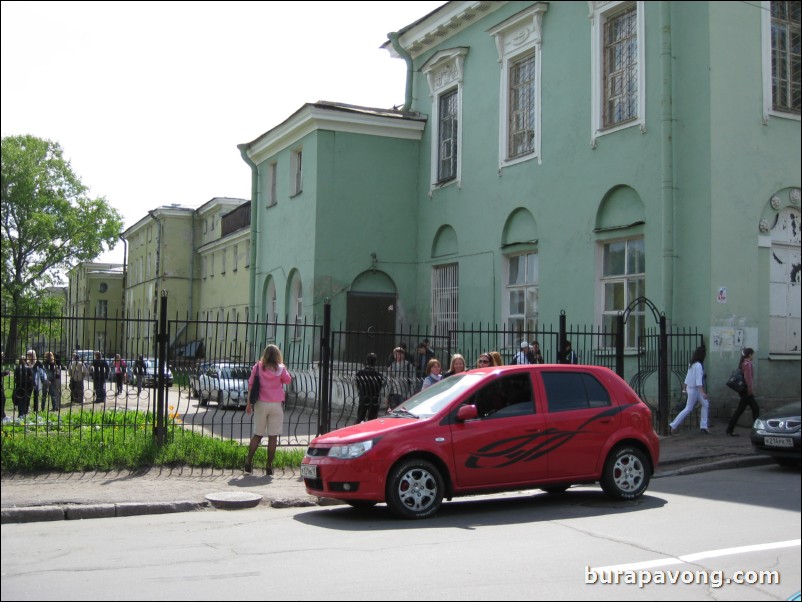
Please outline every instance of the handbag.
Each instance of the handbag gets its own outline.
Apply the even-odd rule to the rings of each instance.
[[[727,386],[739,394],[739,395],[743,393],[747,390],[747,386],[741,369],[735,369],[729,378],[726,383]]]
[[[260,385],[259,374],[259,369],[257,368],[254,376],[253,385],[251,389],[248,394],[248,401],[252,404],[259,400]]]

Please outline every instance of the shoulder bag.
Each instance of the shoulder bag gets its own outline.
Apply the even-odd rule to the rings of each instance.
[[[737,367],[732,373],[726,383],[727,386],[739,394],[743,394],[747,390],[747,386],[741,369]]]
[[[249,402],[252,404],[259,400],[260,385],[259,374],[259,369],[257,366],[253,381],[253,385],[248,395]]]

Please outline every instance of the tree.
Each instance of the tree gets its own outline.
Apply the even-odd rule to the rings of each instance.
[[[3,311],[10,314],[5,335],[4,351],[7,358],[14,358],[19,316],[40,304],[42,289],[60,281],[59,272],[68,270],[78,263],[92,260],[102,252],[104,243],[111,250],[118,242],[123,224],[122,215],[102,197],[94,199],[88,197],[88,189],[73,171],[58,143],[28,135],[2,137],[2,158],[0,223],[2,239],[0,283],[2,287]]]

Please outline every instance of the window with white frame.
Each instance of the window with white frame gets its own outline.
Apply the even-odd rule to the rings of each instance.
[[[520,333],[536,331],[538,321],[538,287],[539,273],[538,254],[533,252],[507,257],[507,274],[505,292],[505,308],[507,328],[513,335],[513,340],[520,340]]]
[[[266,317],[267,327],[266,338],[269,340],[275,340],[278,319],[277,306],[277,297],[275,281],[271,278],[268,284],[266,294]]]
[[[220,271],[221,275],[226,273],[227,265],[227,250],[222,248],[221,253],[221,267]]]
[[[453,332],[457,330],[458,324],[459,294],[459,278],[458,263],[432,267],[432,274],[431,294],[432,316],[431,322],[437,333]]]
[[[802,215],[798,209],[787,207],[779,213],[771,231],[770,282],[770,352],[780,354],[799,354],[802,350],[800,306],[802,302],[800,292],[800,265],[801,249],[800,228],[802,228]]]
[[[276,205],[277,201],[277,162],[271,162],[268,167],[268,206]]]
[[[289,306],[295,326],[293,336],[295,338],[299,338],[303,335],[301,327],[303,323],[303,294],[301,278],[295,273],[290,290],[290,302]]]
[[[457,141],[459,127],[458,118],[458,91],[455,89],[443,94],[439,98],[438,123],[438,162],[437,183],[441,184],[456,178],[457,172],[457,158],[458,154]]]
[[[800,44],[802,37],[800,30],[800,16],[802,9],[799,1],[764,1],[762,5],[764,96],[764,120],[768,120],[769,114],[800,119],[800,83],[802,68],[800,64]]]
[[[626,127],[638,125],[645,131],[645,86],[644,35],[645,27],[643,2],[593,2],[592,25],[593,117],[593,142],[600,135]]]
[[[95,317],[100,318],[108,318],[108,300],[97,300],[96,311]]]
[[[300,194],[303,188],[302,167],[303,169],[303,156],[302,149],[295,149],[291,154],[290,166],[291,174],[291,195],[294,196]]]
[[[236,243],[233,247],[232,258],[232,271],[236,272],[238,269],[238,253],[239,247]]]
[[[548,7],[548,3],[538,2],[488,31],[494,37],[501,67],[500,149],[499,153],[501,166],[540,156],[540,76],[542,25],[542,18]]]
[[[459,182],[461,175],[461,150],[462,134],[461,127],[463,66],[467,48],[456,48],[438,52],[421,67],[422,72],[426,75],[432,99],[433,129],[431,137],[432,143],[432,155],[431,184],[432,188],[454,182]]]
[[[631,302],[640,297],[645,297],[646,292],[645,271],[645,240],[641,237],[606,242],[601,244],[601,275],[600,279],[602,308],[601,315],[602,328],[606,332],[615,332],[617,327],[617,315],[628,307]],[[625,324],[624,343],[625,348],[632,349],[636,348],[638,335],[644,327],[645,309],[642,303],[631,310]]]
[[[209,254],[209,276],[213,278],[215,271],[215,257],[214,253],[210,253],[212,254]]]

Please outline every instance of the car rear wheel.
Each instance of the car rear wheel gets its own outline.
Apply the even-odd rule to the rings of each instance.
[[[389,509],[397,516],[408,519],[418,519],[430,517],[436,513],[441,506],[444,493],[444,486],[443,479],[438,468],[428,461],[415,459],[411,459],[402,462],[391,470],[387,486],[386,499]]]
[[[605,493],[612,498],[625,500],[634,499],[642,495],[648,486],[650,479],[650,465],[643,452],[632,446],[623,446],[614,449],[607,458],[600,483]]]
[[[222,410],[227,410],[228,408],[227,404],[224,402],[223,395],[222,391],[218,391],[217,400],[218,407]]]

